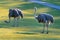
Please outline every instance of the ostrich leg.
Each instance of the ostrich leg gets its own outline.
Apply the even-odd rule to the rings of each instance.
[[[19,26],[20,15],[19,17],[18,15],[17,20],[17,26]]]
[[[43,23],[44,27],[43,25],[43,29],[42,33],[44,33],[45,27],[45,25],[47,24]]]
[[[48,34],[48,27],[49,23],[46,23],[46,29],[47,29],[46,33]]]
[[[14,19],[13,26],[16,26],[17,24],[17,18],[15,17]]]
[[[19,22],[20,16],[14,18],[13,26],[19,26]]]
[[[9,17],[9,19],[8,23],[10,23],[11,19],[11,17]]]

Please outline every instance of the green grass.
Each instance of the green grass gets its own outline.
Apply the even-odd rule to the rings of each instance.
[[[0,0],[0,40],[60,40],[60,10],[53,9],[45,6],[34,3],[28,2],[22,2],[18,0],[19,1],[13,0],[7,0],[9,1],[5,0]],[[35,20],[34,15],[34,6],[38,7],[37,15],[43,12],[44,14],[44,12],[47,13],[52,14],[54,17],[54,23],[50,25],[49,30],[49,34],[44,34],[46,33],[42,34],[41,32],[43,27],[43,24],[41,23],[37,23],[39,22]],[[9,8],[18,8],[22,10],[24,15],[24,18],[19,21],[19,27],[14,27],[12,26],[13,22],[13,17],[10,24],[7,24],[3,21],[8,20],[8,12]],[[58,3],[57,2],[57,4],[58,4]]]
[[[42,1],[51,3],[57,5],[59,5],[60,7],[60,0],[42,0]]]

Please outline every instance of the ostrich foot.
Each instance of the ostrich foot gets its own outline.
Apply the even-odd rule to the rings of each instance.
[[[44,33],[44,31],[40,32],[43,33]]]
[[[48,34],[48,32],[45,33]]]

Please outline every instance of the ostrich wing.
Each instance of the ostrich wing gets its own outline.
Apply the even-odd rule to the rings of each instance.
[[[21,17],[22,19],[23,17],[23,15],[21,11],[19,9],[18,12]]]
[[[37,16],[39,17],[37,18],[39,22],[46,22],[46,19],[44,15],[41,14]]]
[[[51,22],[52,24],[53,22],[53,16],[49,14],[41,14],[44,15],[46,20]]]

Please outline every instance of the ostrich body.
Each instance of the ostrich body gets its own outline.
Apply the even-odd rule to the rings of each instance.
[[[43,34],[46,26],[47,32],[46,32],[48,35],[48,26],[51,22],[52,24],[54,20],[53,21],[53,16],[49,14],[43,13],[42,13],[37,16],[36,13],[37,8],[35,6],[34,10],[35,8],[34,16],[38,21],[39,23],[43,23],[44,25],[44,27],[42,32]]]
[[[23,17],[22,11],[16,8],[17,9],[9,9],[9,15],[8,13],[9,21],[5,21],[6,23],[10,23],[11,19],[12,16],[14,19],[14,26],[18,26],[18,24],[20,17],[20,15],[22,19]]]
[[[39,14],[37,18],[37,19],[39,23],[42,22],[44,23],[48,22],[49,24],[49,22],[53,23],[53,16],[49,14]]]

